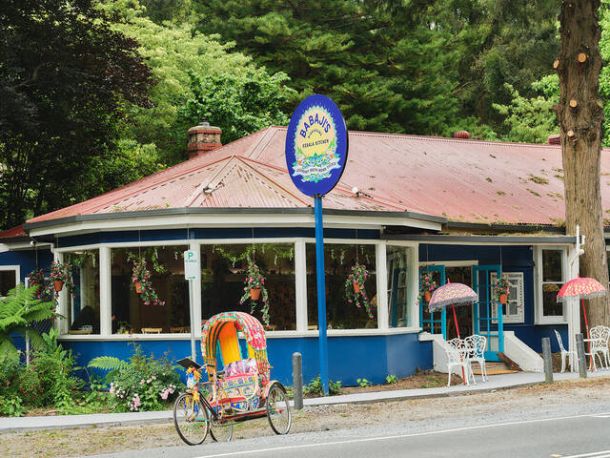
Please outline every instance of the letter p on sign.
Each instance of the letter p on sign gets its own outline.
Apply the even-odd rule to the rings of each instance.
[[[186,280],[197,280],[199,277],[199,261],[198,252],[194,250],[188,250],[183,252],[184,262],[184,274]]]

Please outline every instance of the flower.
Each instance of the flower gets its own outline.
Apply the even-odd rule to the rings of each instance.
[[[140,406],[141,406],[141,402],[140,398],[138,394],[135,394],[132,399],[130,405],[130,410],[134,411],[138,411]]]

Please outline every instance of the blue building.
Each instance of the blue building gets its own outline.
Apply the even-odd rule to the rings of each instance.
[[[555,329],[569,342],[568,329],[579,330],[578,308],[554,300],[560,286],[578,273],[579,240],[557,225],[564,215],[560,146],[530,145],[402,135],[350,132],[350,158],[340,184],[325,197],[325,250],[330,378],[349,386],[360,376],[380,383],[389,373],[399,377],[435,367],[443,371],[442,340],[455,336],[454,326],[444,313],[429,314],[419,291],[423,272],[439,284],[449,280],[469,284],[480,294],[479,303],[457,309],[462,334],[480,333],[488,336],[490,361],[505,355],[526,370],[541,370],[540,339],[550,335],[556,352]],[[269,300],[268,346],[274,377],[290,381],[290,354],[302,352],[305,379],[316,377],[318,371],[313,204],[293,187],[284,162],[285,127],[271,127],[222,147],[219,128],[204,125],[189,129],[189,159],[173,167],[84,202],[30,219],[22,226],[0,233],[0,295],[27,278],[36,267],[48,270],[53,259],[70,265],[74,288],[63,287],[57,298],[62,345],[72,348],[82,365],[99,355],[129,356],[135,342],[150,353],[178,359],[190,354],[190,329],[200,337],[202,321],[223,310],[251,311],[249,301],[241,304],[247,255],[265,271]],[[365,288],[374,318],[346,300],[346,279],[355,264],[364,264],[370,273]],[[202,281],[194,283],[191,294],[184,276],[182,253],[188,249],[198,251]],[[500,275],[508,280],[512,294],[504,307],[496,301],[491,286]],[[150,285],[138,294],[133,274],[142,258],[150,275]],[[257,302],[253,315],[261,318],[261,305]],[[606,155],[602,154],[602,167],[609,170]]]

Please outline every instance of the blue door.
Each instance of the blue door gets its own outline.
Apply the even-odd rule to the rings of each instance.
[[[420,325],[424,331],[430,332],[432,334],[442,334],[445,339],[447,338],[446,315],[446,309],[431,313],[428,310],[428,305],[422,296],[420,299]],[[421,289],[421,274],[424,272],[428,272],[432,273],[434,279],[439,287],[446,283],[446,273],[444,265],[430,265],[426,266],[420,267],[420,291]]]
[[[495,272],[496,278],[501,278],[502,274],[501,265],[480,265],[478,266],[473,266],[473,288],[477,293],[479,297],[479,301],[473,306],[474,333],[487,337],[487,350],[485,354],[486,360],[493,361],[501,361],[498,354],[504,352],[503,317],[502,305],[496,301],[492,293],[492,285],[491,274]]]

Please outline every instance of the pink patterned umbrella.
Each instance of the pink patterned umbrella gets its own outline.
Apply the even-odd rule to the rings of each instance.
[[[464,305],[471,304],[478,301],[478,294],[467,285],[460,283],[452,283],[448,282],[448,283],[434,290],[428,306],[429,311],[432,312],[451,305],[452,309],[454,322],[456,329],[458,338],[460,338],[460,334],[459,327],[455,310],[455,305]]]
[[[567,282],[562,286],[557,295],[557,302],[563,302],[570,298],[581,298],[581,307],[584,318],[587,337],[590,339],[588,319],[584,303],[584,299],[588,299],[592,298],[605,296],[607,293],[607,289],[599,282],[595,279],[588,277],[577,277]]]
[[[593,278],[585,277],[578,277],[567,282],[562,286],[557,295],[557,301],[562,302],[570,298],[576,298],[587,299],[604,296],[607,294],[607,289],[599,282]]]
[[[428,306],[430,312],[438,310],[449,305],[464,305],[471,304],[479,300],[477,293],[468,286],[461,283],[448,283],[434,290]]]

